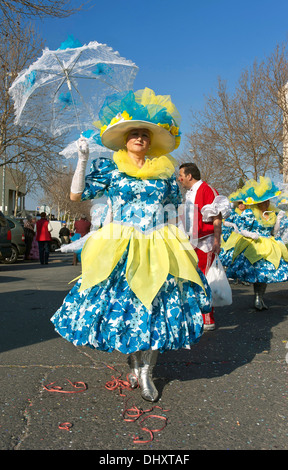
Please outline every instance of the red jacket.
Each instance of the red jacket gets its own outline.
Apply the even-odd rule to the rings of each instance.
[[[75,220],[74,226],[75,232],[81,234],[81,237],[85,236],[89,231],[91,226],[91,223],[86,219],[81,219],[76,221]]]
[[[36,224],[37,228],[36,233],[36,240],[39,241],[51,241],[51,235],[48,229],[48,227],[49,221],[46,219],[39,219]]]
[[[198,225],[198,234],[197,238],[202,238],[206,236],[214,233],[214,227],[212,222],[203,222],[201,210],[204,206],[213,202],[215,198],[219,193],[213,188],[205,182],[203,181],[197,191],[194,203],[197,207]]]

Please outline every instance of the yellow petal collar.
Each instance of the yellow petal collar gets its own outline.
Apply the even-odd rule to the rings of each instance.
[[[174,172],[177,165],[177,161],[171,156],[167,156],[165,155],[151,159],[147,158],[143,166],[139,168],[128,155],[127,150],[121,150],[114,153],[113,158],[120,172],[126,173],[127,175],[135,177],[141,179],[163,179],[170,178]]]

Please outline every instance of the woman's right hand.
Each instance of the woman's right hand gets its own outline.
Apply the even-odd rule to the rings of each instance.
[[[88,140],[83,136],[81,136],[77,141],[78,154],[78,158],[83,161],[87,161],[89,157],[89,147]]]

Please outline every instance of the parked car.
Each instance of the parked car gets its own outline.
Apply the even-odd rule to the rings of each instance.
[[[19,256],[24,255],[26,249],[24,232],[24,228],[20,221],[14,217],[6,216],[11,232],[12,251],[10,256],[6,256],[4,262],[8,264],[12,264],[16,262]]]
[[[11,236],[11,231],[7,220],[2,212],[0,210],[0,260],[3,261],[7,257],[11,256],[12,251]]]

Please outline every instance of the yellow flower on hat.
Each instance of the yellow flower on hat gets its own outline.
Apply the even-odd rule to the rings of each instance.
[[[107,128],[107,125],[105,125],[101,127],[100,132],[100,136],[102,136],[102,135]]]
[[[246,203],[249,204],[253,204],[254,201],[252,197],[247,197],[245,200]]]
[[[110,127],[111,126],[117,123],[121,120],[121,117],[118,115],[112,119],[110,123]]]
[[[121,114],[125,121],[126,120],[132,120],[132,117],[125,111],[124,110]]]
[[[167,130],[168,132],[170,129],[170,125],[167,123],[161,124],[163,123],[158,123],[157,125]]]
[[[171,134],[175,136],[177,136],[179,133],[179,127],[173,126],[172,126],[170,130]]]

